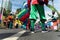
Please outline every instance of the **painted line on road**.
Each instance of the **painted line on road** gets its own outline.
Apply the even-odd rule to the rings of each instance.
[[[21,31],[14,35],[10,37],[9,37],[1,40],[17,40],[20,36],[26,32],[26,30],[22,30],[24,31]]]

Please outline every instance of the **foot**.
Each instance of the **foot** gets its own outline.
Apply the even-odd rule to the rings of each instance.
[[[34,33],[36,32],[32,32],[30,33]]]
[[[42,31],[42,33],[45,33],[49,31],[47,31]]]

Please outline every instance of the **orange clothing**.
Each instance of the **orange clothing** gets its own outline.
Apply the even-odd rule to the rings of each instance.
[[[57,25],[57,21],[55,22],[53,22],[53,26],[56,26]]]
[[[53,22],[53,29],[56,30],[57,30],[57,21]]]
[[[8,16],[8,19],[13,19],[13,16]]]
[[[58,25],[60,22],[60,20],[57,20]]]

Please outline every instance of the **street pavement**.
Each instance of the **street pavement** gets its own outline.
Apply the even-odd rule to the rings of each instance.
[[[0,40],[6,38],[10,37],[10,36],[14,35],[19,32],[23,30],[21,29],[0,29]]]
[[[0,29],[0,34],[5,33],[16,33],[20,31],[22,31],[21,27],[20,29]]]
[[[60,32],[54,32],[50,31],[52,32],[40,33],[42,32],[37,32],[33,34],[29,32],[25,32],[24,34],[20,36],[18,40],[60,40]]]
[[[28,31],[21,29],[0,29],[0,40],[60,40],[60,32],[56,32],[52,31],[44,33],[40,32],[40,31],[37,32],[32,34],[30,31]]]
[[[3,33],[1,34],[0,35],[0,39],[3,39],[11,36],[17,33]]]

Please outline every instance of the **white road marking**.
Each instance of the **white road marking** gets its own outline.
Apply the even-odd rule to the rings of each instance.
[[[26,30],[22,30],[24,31],[21,31],[14,35],[10,37],[9,37],[1,40],[17,40],[20,36],[26,32]]]

